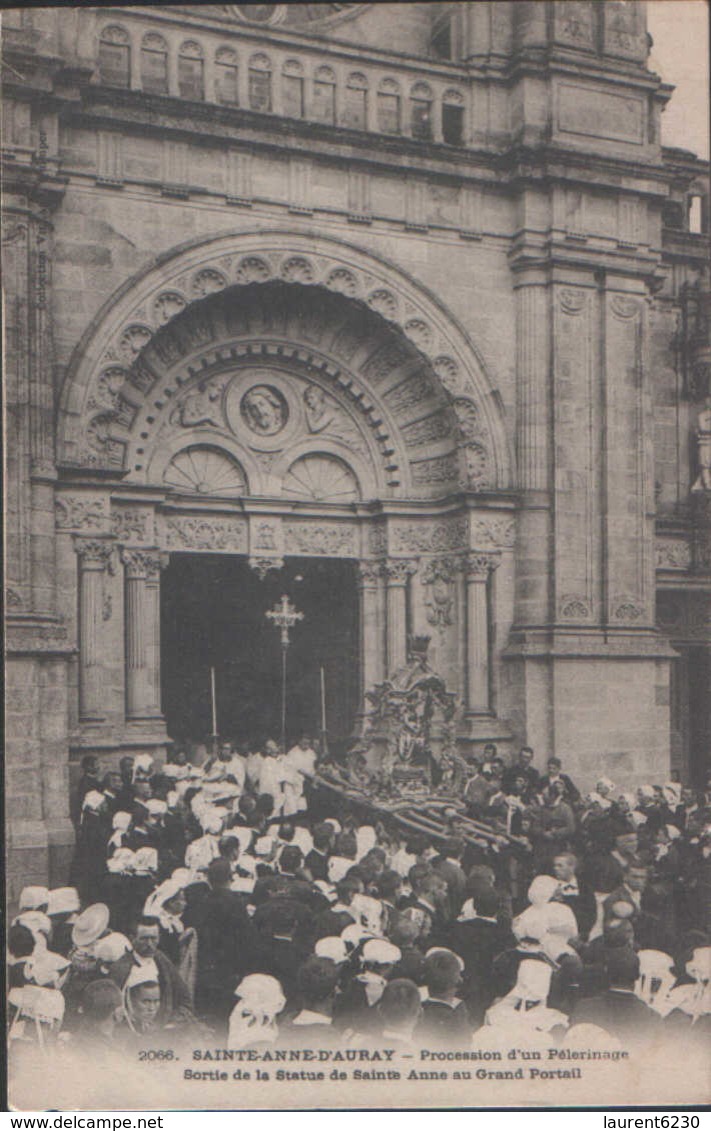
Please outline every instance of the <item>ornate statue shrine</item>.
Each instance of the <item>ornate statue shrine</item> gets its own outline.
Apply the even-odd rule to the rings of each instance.
[[[456,751],[455,696],[446,689],[445,681],[427,664],[429,636],[410,637],[406,664],[367,694],[373,710],[362,746],[379,756],[379,767],[370,780],[370,791],[379,796],[425,797],[435,793],[458,794],[466,766]]]

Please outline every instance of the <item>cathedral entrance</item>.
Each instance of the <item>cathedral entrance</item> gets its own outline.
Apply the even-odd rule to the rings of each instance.
[[[293,743],[303,731],[320,736],[322,671],[329,747],[338,754],[348,744],[358,707],[358,607],[354,562],[328,559],[288,558],[283,569],[270,571],[261,581],[244,557],[181,553],[173,554],[161,582],[161,647],[162,703],[169,735],[176,741],[206,741],[212,730],[210,669],[214,666],[218,732],[223,738],[260,744],[269,736],[279,740],[281,721],[281,651],[279,631],[266,616],[285,593],[304,618],[291,630],[287,661],[287,743]]]

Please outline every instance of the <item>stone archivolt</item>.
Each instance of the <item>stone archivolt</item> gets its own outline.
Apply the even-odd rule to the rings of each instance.
[[[280,233],[220,237],[187,249],[150,270],[100,317],[93,328],[94,339],[108,342],[96,363],[96,351],[85,348],[70,372],[63,394],[59,441],[60,464],[112,467],[135,474],[135,463],[127,449],[136,432],[145,431],[146,416],[157,416],[177,389],[162,387],[162,377],[205,347],[218,345],[225,336],[305,341],[328,338],[335,357],[347,354],[362,407],[388,419],[392,410],[414,444],[445,444],[466,449],[461,461],[444,450],[411,476],[419,494],[438,493],[450,483],[475,489],[503,487],[510,481],[508,448],[502,422],[490,398],[490,387],[471,344],[433,298],[402,274],[376,258],[339,241]],[[220,428],[219,392],[196,382],[189,400],[171,406],[175,426]],[[277,303],[262,301],[262,312],[255,317],[254,303],[234,300],[234,287],[274,286],[277,280],[286,292]],[[350,314],[336,325],[323,314],[329,292]],[[218,297],[228,298],[229,319],[212,319]],[[419,411],[418,394],[444,411],[438,416]],[[408,397],[403,381],[419,370],[417,392]],[[458,398],[457,423],[451,415],[451,397]],[[301,307],[301,324],[295,337],[294,314]],[[372,396],[373,385],[384,395],[375,403]],[[309,290],[315,286],[321,291],[315,304]],[[388,407],[387,394],[402,385]],[[426,372],[433,391],[422,384]],[[346,429],[354,443],[357,429]]]

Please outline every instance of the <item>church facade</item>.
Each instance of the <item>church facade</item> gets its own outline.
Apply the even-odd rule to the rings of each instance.
[[[492,2],[17,9],[4,17],[3,264],[6,312],[6,769],[10,886],[64,878],[73,838],[68,805],[70,782],[84,753],[96,753],[106,768],[126,753],[164,753],[192,676],[205,690],[207,666],[194,664],[203,605],[191,633],[175,634],[181,601],[197,600],[211,569],[232,559],[236,588],[252,586],[229,635],[243,639],[241,680],[256,662],[241,615],[303,577],[314,588],[312,621],[328,596],[318,592],[318,568],[331,561],[355,613],[350,651],[337,654],[354,691],[330,702],[342,737],[363,729],[368,691],[405,664],[409,636],[430,636],[429,659],[461,704],[460,744],[466,752],[493,740],[506,752],[527,742],[541,760],[555,753],[584,787],[606,773],[622,786],[669,779],[701,783],[711,747],[711,418],[709,407],[708,167],[690,153],[661,147],[661,114],[672,93],[651,69],[643,2]],[[170,684],[179,654],[188,673]]]

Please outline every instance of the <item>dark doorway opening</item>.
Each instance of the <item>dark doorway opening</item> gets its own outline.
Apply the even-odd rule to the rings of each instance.
[[[281,635],[265,615],[285,593],[305,618],[291,630],[287,661],[287,744],[293,742],[304,730],[318,738],[321,728],[321,667],[324,672],[328,742],[334,754],[342,753],[352,733],[358,708],[359,655],[358,644],[358,609],[355,563],[341,560],[289,558],[283,569],[270,571],[262,581],[244,558],[201,554],[173,554],[161,580],[161,648],[162,704],[170,737],[177,741],[204,742],[211,733],[210,667],[215,666],[218,731],[222,737],[261,745],[267,736],[279,740],[281,723]]]

